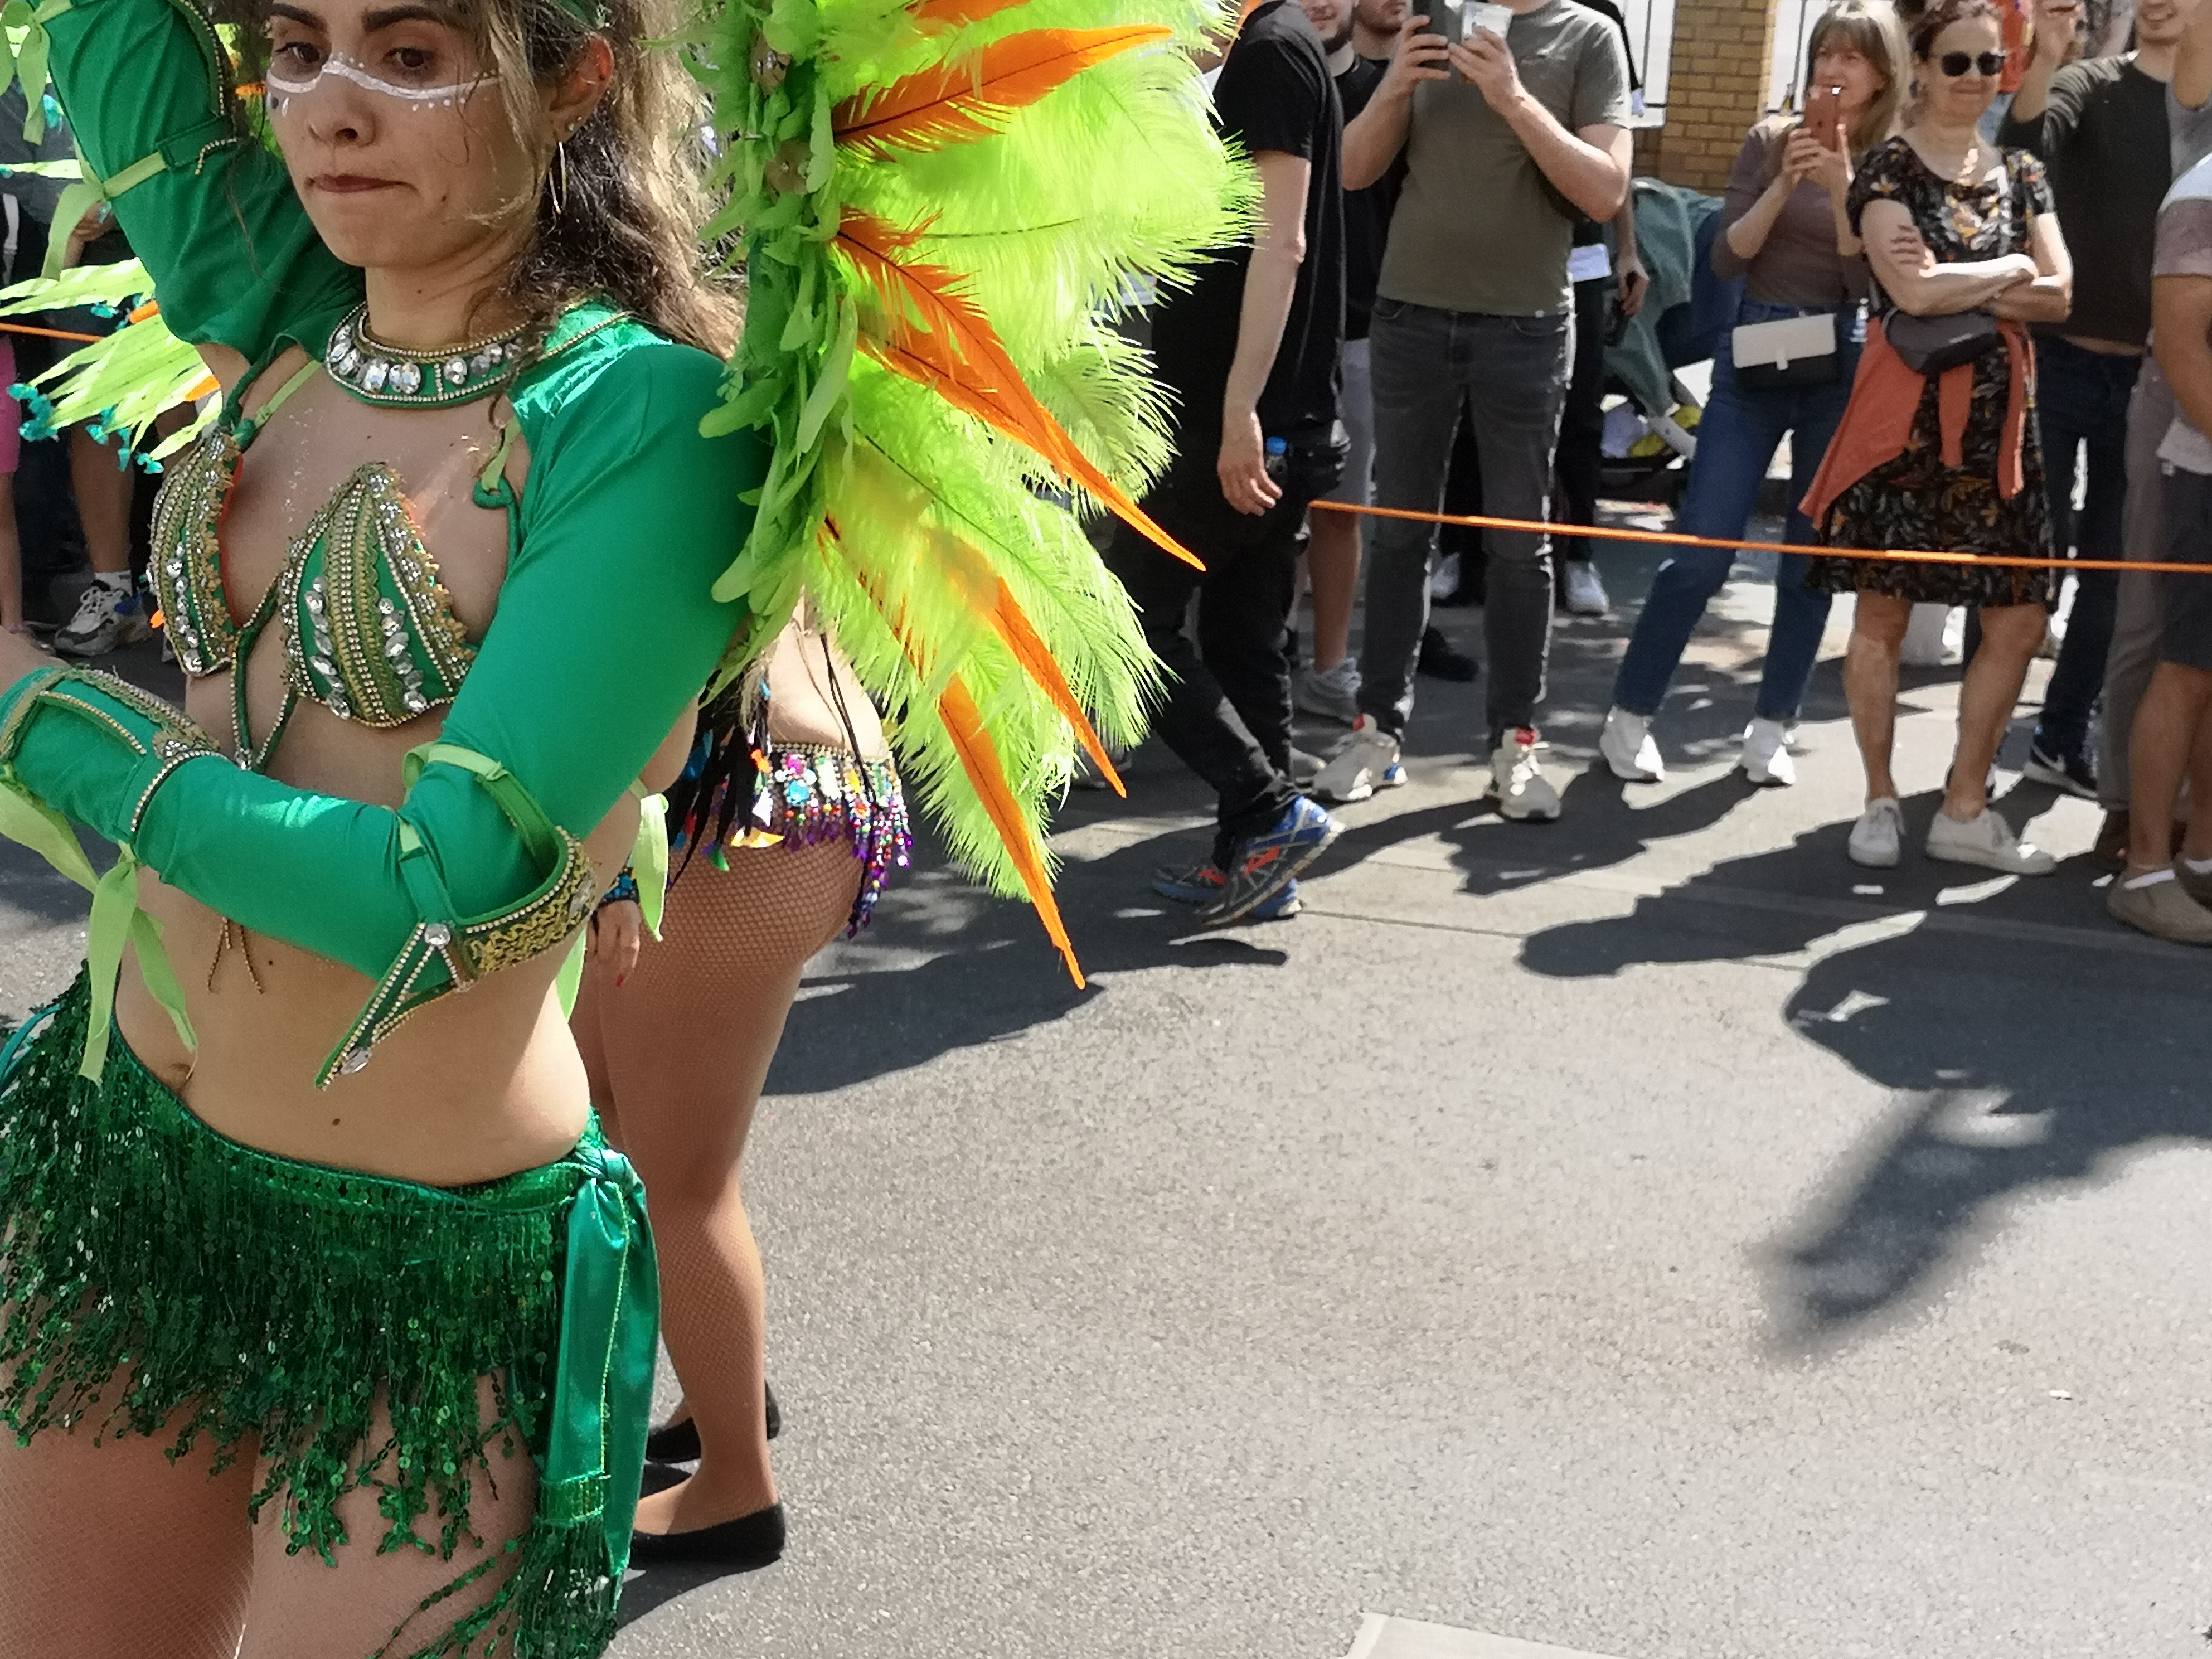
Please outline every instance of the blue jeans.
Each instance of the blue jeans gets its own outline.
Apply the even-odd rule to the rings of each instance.
[[[2036,401],[2054,544],[2059,556],[2101,560],[2123,558],[2122,511],[2127,488],[2125,445],[2128,410],[2142,360],[2137,356],[2094,352],[2047,334],[2036,341]],[[2091,711],[2104,683],[2118,601],[2118,572],[2076,572],[2076,589],[2065,638],[2048,685],[2034,742],[2048,755],[2079,755],[2086,743]],[[2077,445],[2087,447],[2087,475],[2083,508],[2072,510]]]
[[[1737,386],[1725,334],[1714,362],[1712,395],[1697,428],[1697,447],[1676,528],[1682,532],[1724,539],[1743,536],[1769,465],[1784,434],[1792,436],[1792,475],[1784,541],[1812,545],[1813,529],[1797,505],[1808,489],[1848,401],[1859,351],[1854,307],[1839,311],[1838,374],[1830,385],[1789,391],[1749,389]],[[1734,549],[1688,548],[1677,550],[1657,570],[1617,675],[1613,702],[1626,711],[1648,717],[1658,711],[1694,628],[1734,566]],[[1816,659],[1832,599],[1803,583],[1807,556],[1784,554],[1778,562],[1775,614],[1754,713],[1762,719],[1788,721],[1796,718]],[[1736,320],[1750,324],[1829,308],[1786,306],[1745,298]]]

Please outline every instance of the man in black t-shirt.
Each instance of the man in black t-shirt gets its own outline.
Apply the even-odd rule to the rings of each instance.
[[[1155,723],[1161,738],[1218,793],[1218,827],[1213,859],[1188,872],[1161,872],[1156,890],[1205,906],[1200,919],[1210,925],[1293,913],[1296,875],[1338,834],[1338,825],[1291,781],[1290,634],[1298,530],[1307,503],[1338,483],[1346,445],[1338,417],[1338,351],[1343,329],[1344,260],[1339,106],[1319,37],[1293,0],[1265,0],[1243,22],[1214,87],[1216,126],[1255,161],[1263,189],[1262,222],[1255,244],[1219,249],[1156,311],[1152,334],[1158,380],[1174,393],[1176,459],[1144,503],[1153,518],[1206,564],[1203,575],[1121,526],[1108,555],[1172,682]],[[1184,631],[1192,592],[1199,596],[1196,643]]]
[[[2058,555],[2103,561],[2124,557],[2122,507],[2126,491],[2126,416],[2149,335],[2152,252],[2157,211],[2174,174],[2169,155],[2171,83],[2191,9],[2170,0],[2148,0],[2136,9],[2135,52],[2064,64],[2081,11],[2080,0],[2040,0],[2034,55],[1996,137],[2001,145],[2029,148],[2045,161],[2058,216],[2070,246],[2090,252],[2075,262],[2071,313],[2063,324],[2036,329],[2036,399],[2050,510]],[[2098,798],[2098,779],[2087,751],[2090,714],[2104,683],[2118,590],[2115,571],[2079,571],[2069,624],[2023,770],[2027,778],[2089,799]],[[2072,510],[2078,450],[2087,448],[2086,490],[2081,512]]]
[[[1371,501],[1373,447],[1368,335],[1392,210],[1403,168],[1395,167],[1373,185],[1342,192],[1345,258],[1345,330],[1340,356],[1340,413],[1349,440],[1342,481],[1322,499],[1364,507]],[[1357,593],[1364,519],[1348,512],[1316,511],[1308,519],[1307,560],[1313,598],[1313,648],[1310,664],[1298,671],[1293,694],[1297,708],[1349,725],[1358,713],[1358,673],[1347,649],[1351,616]],[[1352,0],[1299,0],[1302,9],[1322,38],[1345,122],[1349,125],[1365,106],[1383,77],[1387,64],[1357,53]]]

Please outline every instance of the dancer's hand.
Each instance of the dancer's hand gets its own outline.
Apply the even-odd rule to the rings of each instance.
[[[612,976],[612,984],[621,986],[637,963],[645,928],[640,903],[631,900],[614,900],[599,906],[587,928],[586,961]]]

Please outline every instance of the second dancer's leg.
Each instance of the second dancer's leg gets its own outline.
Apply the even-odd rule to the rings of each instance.
[[[645,1182],[662,1280],[662,1332],[700,1437],[702,1456],[689,1480],[641,1500],[636,1526],[644,1534],[691,1531],[761,1511],[776,1502],[764,1425],[764,1276],[741,1195],[740,1164],[750,1123],[805,962],[846,923],[861,879],[862,862],[839,840],[809,848],[729,851],[726,872],[696,860],[671,889],[662,942],[648,942],[624,985],[599,987],[601,1044],[623,1148]]]

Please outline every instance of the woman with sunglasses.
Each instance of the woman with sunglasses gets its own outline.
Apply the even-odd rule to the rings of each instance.
[[[1948,780],[1923,845],[1929,857],[2027,875],[2050,872],[2051,856],[2022,842],[1988,804],[1986,781],[2033,653],[2042,640],[2051,570],[2005,562],[2007,555],[2048,558],[2051,543],[2033,401],[2033,353],[2026,323],[2063,321],[2070,306],[2071,268],[2041,165],[2027,151],[1995,149],[1977,131],[2007,60],[1993,0],[1938,0],[1910,26],[1918,99],[1904,131],[1863,158],[1847,198],[1852,231],[1863,238],[1875,282],[1869,333],[1848,408],[1802,507],[1830,548],[1932,550],[1973,556],[1958,562],[1915,562],[1828,555],[1814,559],[1808,580],[1822,591],[1856,594],[1844,685],[1867,778],[1867,806],[1849,836],[1850,858],[1872,868],[1898,864],[1904,823],[1892,768],[1899,647],[1914,602],[1978,606],[1984,638],[1961,685],[1958,740]]]
[[[1808,42],[1805,86],[1835,90],[1819,100],[1818,118],[1765,120],[1750,131],[1732,172],[1711,263],[1718,276],[1747,278],[1735,322],[1753,352],[1760,337],[1790,339],[1790,368],[1733,360],[1732,337],[1723,341],[1677,530],[1720,540],[1743,536],[1775,450],[1788,434],[1794,459],[1793,496],[1802,495],[1843,412],[1857,359],[1868,278],[1865,261],[1844,216],[1855,160],[1893,132],[1908,82],[1905,41],[1886,0],[1844,0],[1820,16]],[[1657,570],[1618,673],[1600,747],[1614,775],[1630,781],[1659,781],[1664,767],[1650,728],[1697,623],[1732,568],[1735,550],[1725,546],[1678,550]],[[1826,622],[1830,596],[1804,585],[1805,555],[1784,555],[1778,572],[1773,629],[1741,763],[1754,785],[1790,785],[1796,777],[1784,736],[1796,718]],[[1784,538],[1810,545],[1811,525],[1793,510]],[[1826,326],[1825,349],[1808,354],[1802,318]]]

